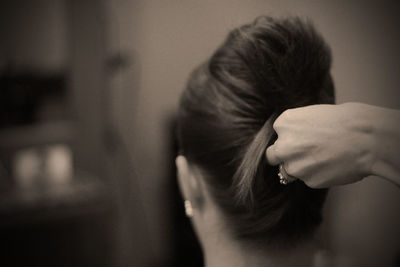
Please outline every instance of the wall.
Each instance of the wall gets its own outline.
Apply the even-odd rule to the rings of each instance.
[[[222,41],[230,29],[247,22],[261,14],[278,15],[293,14],[310,17],[332,47],[334,59],[332,71],[336,85],[338,102],[358,101],[396,108],[400,108],[400,102],[396,97],[400,80],[400,68],[398,47],[400,40],[396,22],[395,6],[381,3],[377,4],[355,1],[243,1],[238,0],[202,1],[109,0],[110,53],[122,53],[130,58],[126,68],[117,73],[111,82],[113,90],[113,113],[134,161],[140,196],[143,202],[154,255],[161,259],[168,254],[168,228],[165,198],[168,185],[165,175],[167,160],[165,156],[167,151],[166,121],[173,113],[189,72],[198,64],[207,58]],[[348,250],[356,255],[367,251],[384,258],[395,249],[399,248],[397,238],[399,233],[395,226],[400,224],[400,213],[395,203],[400,203],[398,190],[384,181],[370,178],[357,184],[336,189],[331,193],[327,207],[327,228],[332,236],[332,244],[340,254]],[[353,260],[344,255],[341,259],[343,266]],[[370,262],[372,256],[361,257]]]

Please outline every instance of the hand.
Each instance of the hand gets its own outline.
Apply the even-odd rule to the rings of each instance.
[[[372,147],[371,128],[369,124],[371,112],[371,106],[358,103],[347,103],[339,105],[315,105],[287,110],[278,117],[273,126],[278,135],[277,141],[267,149],[266,155],[270,165],[276,165],[282,163],[287,173],[302,180],[309,186],[315,188],[322,188],[356,182],[369,175],[373,159],[370,149]]]

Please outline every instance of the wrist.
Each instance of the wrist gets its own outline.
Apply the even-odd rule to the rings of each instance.
[[[370,138],[370,148],[371,158],[370,175],[373,175],[388,179],[394,175],[391,174],[397,162],[399,160],[395,158],[397,156],[399,147],[395,144],[400,135],[400,129],[399,125],[400,119],[400,112],[396,110],[372,106],[369,106],[369,120],[371,125]]]
[[[377,146],[376,129],[380,127],[376,124],[377,118],[370,119],[374,116],[375,117],[378,115],[372,110],[373,106],[361,103],[353,102],[342,104],[344,112],[345,119],[343,119],[344,127],[347,128],[347,132],[352,141],[349,145],[353,146],[353,160],[356,177],[357,176],[361,179],[372,174],[372,166],[374,166],[377,159],[377,152],[376,148]]]
[[[360,167],[362,178],[374,174],[374,167],[378,160],[378,143],[379,138],[377,134],[377,130],[379,129],[378,121],[380,120],[381,115],[374,111],[374,107],[366,104],[357,103],[357,109],[355,121],[358,125],[358,129],[360,137],[360,146],[361,150],[360,155]]]

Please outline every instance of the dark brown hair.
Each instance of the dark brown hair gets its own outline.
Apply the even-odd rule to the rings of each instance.
[[[268,165],[265,156],[266,147],[277,139],[272,126],[273,122],[280,113],[286,109],[313,104],[334,102],[334,91],[330,71],[331,57],[330,50],[311,24],[295,17],[278,19],[267,17],[259,17],[253,23],[242,26],[232,31],[210,59],[201,65],[191,74],[186,89],[181,96],[178,118],[178,138],[181,152],[191,164],[198,166],[202,171],[212,195],[226,216],[229,228],[238,239],[260,241],[275,246],[286,246],[295,244],[304,239],[310,237],[321,221],[321,211],[327,190],[311,189],[299,180],[284,187],[279,182],[277,167]]]

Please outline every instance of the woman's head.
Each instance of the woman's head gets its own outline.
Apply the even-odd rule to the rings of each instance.
[[[334,91],[330,73],[331,55],[328,47],[310,23],[297,18],[275,19],[267,17],[259,17],[254,22],[233,30],[222,45],[209,60],[199,66],[191,75],[180,102],[178,118],[178,139],[181,153],[189,163],[199,169],[211,196],[224,215],[228,228],[234,237],[241,240],[262,242],[275,246],[288,246],[309,238],[321,220],[321,211],[327,190],[310,189],[299,180],[284,187],[279,182],[277,167],[268,165],[265,156],[266,147],[277,139],[272,127],[275,118],[285,109],[314,104],[334,102]]]

